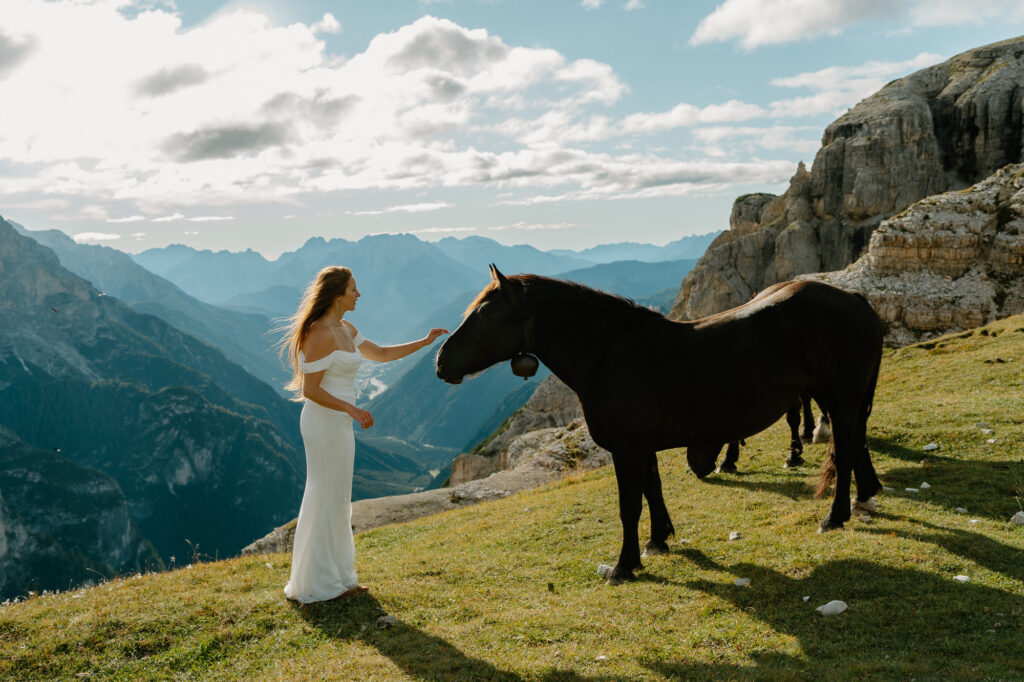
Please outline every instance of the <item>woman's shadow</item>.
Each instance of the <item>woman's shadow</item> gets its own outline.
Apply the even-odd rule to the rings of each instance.
[[[471,657],[440,637],[427,633],[399,620],[385,627],[378,626],[378,620],[387,614],[387,610],[369,592],[337,601],[319,602],[302,606],[292,601],[292,606],[305,621],[329,637],[344,641],[360,641],[376,649],[412,678],[424,680],[488,680],[520,682],[525,678],[516,673],[500,669],[485,661]],[[530,679],[577,682],[614,679],[606,677],[583,677],[569,670],[551,668]]]

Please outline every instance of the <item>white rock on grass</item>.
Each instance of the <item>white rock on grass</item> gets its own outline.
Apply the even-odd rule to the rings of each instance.
[[[752,579],[746,578],[737,578],[734,582],[735,585],[741,587],[750,585]]]
[[[955,511],[961,513],[968,513],[968,510],[964,507],[957,507],[956,506]]]
[[[983,428],[982,430],[981,428],[981,433],[985,435],[989,435],[993,433],[993,430],[988,428]]]
[[[905,487],[905,491],[909,493],[920,493],[919,489],[907,487],[906,489]]]
[[[895,492],[895,489],[891,487],[885,486],[883,486],[883,491],[888,492]]]
[[[810,596],[808,595],[803,597],[802,596],[802,600],[805,602],[807,602],[810,600]]]
[[[922,482],[919,486],[921,490],[926,490],[931,488],[930,484],[926,482]]]
[[[740,539],[742,537],[740,532],[736,531],[732,531],[729,535],[729,540],[732,541]]]
[[[965,583],[969,582],[971,580],[969,576],[965,575],[957,575],[952,579],[958,582]]]
[[[934,451],[939,449],[939,446],[935,443],[933,442],[928,444],[923,447],[923,451]]]
[[[977,519],[970,519],[968,522],[969,524],[974,525],[978,524],[980,521]]]
[[[1024,525],[1024,511],[1019,511],[1011,517],[1010,522],[1017,525]]]
[[[842,614],[848,607],[846,603],[840,600],[834,600],[816,608],[816,611],[823,616]]]
[[[989,444],[994,444],[996,441],[996,439],[994,438],[990,438],[985,441]]]
[[[598,575],[603,579],[607,579],[611,574],[613,570],[612,566],[603,563],[598,565],[597,570]]]

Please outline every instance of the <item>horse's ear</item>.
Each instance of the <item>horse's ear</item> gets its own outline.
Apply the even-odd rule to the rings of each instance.
[[[493,263],[490,267],[492,279],[496,281],[499,289],[503,288],[508,290],[509,281],[497,268]]]

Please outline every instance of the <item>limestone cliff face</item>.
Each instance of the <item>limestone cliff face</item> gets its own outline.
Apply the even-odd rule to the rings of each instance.
[[[804,276],[864,294],[888,327],[886,338],[888,345],[905,345],[948,333],[980,326],[991,320],[1024,312],[1024,164],[1011,164],[966,190],[953,191],[926,198],[881,224],[871,237],[867,253],[845,270]]]
[[[511,468],[515,465],[510,459],[509,445],[519,436],[530,431],[564,426],[574,420],[582,417],[582,409],[575,393],[555,376],[551,375],[542,381],[528,401],[516,412],[488,439],[475,448],[472,452],[459,455],[453,462],[449,485],[454,486],[489,475],[495,472]]]
[[[741,304],[766,286],[806,273],[838,270],[858,259],[878,224],[924,197],[972,185],[1007,164],[1022,161],[1022,96],[1024,92],[1024,38],[1017,38],[972,50],[893,82],[853,108],[827,127],[810,172],[801,164],[783,196],[751,195],[737,198],[730,220],[730,229],[715,240],[695,268],[684,279],[670,315],[673,319],[695,319]]]
[[[21,595],[29,590],[66,589],[70,585],[130,571],[157,569],[163,565],[152,545],[140,535],[130,515],[125,495],[114,478],[96,470],[81,466],[58,454],[29,446],[8,429],[0,426],[0,599]]]

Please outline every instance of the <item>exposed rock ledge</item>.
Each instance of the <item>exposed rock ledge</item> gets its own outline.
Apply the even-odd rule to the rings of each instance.
[[[509,443],[506,456],[511,468],[478,480],[469,481],[450,488],[356,501],[352,506],[352,522],[356,533],[387,524],[403,522],[444,511],[505,497],[519,491],[550,483],[572,473],[593,469],[611,463],[610,454],[594,443],[582,419],[571,422],[568,426],[537,430],[522,434]],[[294,538],[295,520],[242,549],[242,555],[291,551]]]
[[[449,484],[453,486],[487,476],[514,466],[509,457],[509,446],[521,435],[531,431],[567,425],[574,420],[582,417],[582,409],[575,393],[554,375],[549,375],[538,386],[527,402],[507,419],[498,430],[471,452],[461,454],[452,462],[452,471]]]
[[[983,325],[992,320],[1024,312],[1024,164],[1010,164],[971,188],[932,196],[917,202],[902,213],[882,223],[871,237],[867,253],[845,270],[803,276],[798,279],[818,279],[866,296],[887,326],[886,344],[900,346]]]

